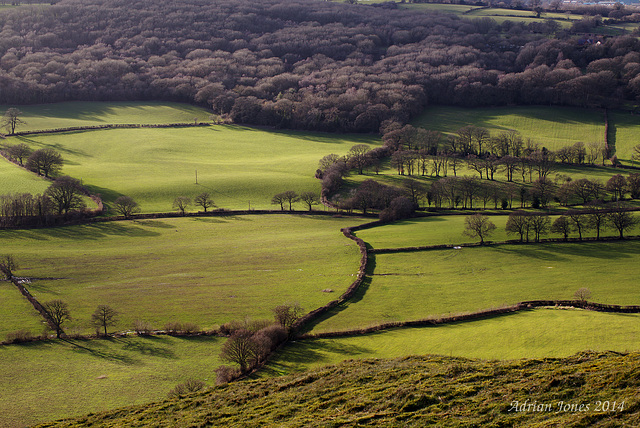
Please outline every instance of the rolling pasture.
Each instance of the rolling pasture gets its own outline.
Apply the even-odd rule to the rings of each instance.
[[[17,428],[62,418],[165,399],[170,390],[178,384],[192,378],[201,380],[210,386],[215,384],[215,368],[221,364],[219,353],[225,338],[209,336],[188,337],[154,336],[150,337],[133,337],[92,340],[66,339],[0,347],[0,381],[3,385],[0,397],[0,426],[7,428]]]
[[[34,174],[23,169],[0,156],[0,195],[16,193],[25,193],[40,194],[44,192],[50,184],[50,182]]]
[[[527,300],[572,299],[576,290],[588,286],[592,294],[589,300],[607,304],[640,305],[636,287],[636,279],[640,273],[640,241],[619,242],[555,243],[531,245],[501,245],[493,247],[477,247],[375,255],[375,270],[353,300],[332,311],[314,326],[312,332],[339,331],[397,321],[414,320],[494,308]]]
[[[19,106],[19,110],[23,113],[20,117],[25,123],[18,126],[17,131],[34,131],[61,128],[104,125],[111,124],[165,124],[180,123],[211,122],[211,113],[205,109],[187,104],[163,102],[79,102],[70,102]],[[0,106],[0,111],[6,111],[10,106]]]
[[[73,319],[66,327],[67,332],[93,333],[90,316],[99,304],[107,304],[120,312],[118,325],[111,331],[129,330],[135,320],[146,321],[159,330],[168,322],[193,322],[203,329],[211,329],[234,319],[272,318],[272,309],[278,305],[297,301],[307,311],[323,305],[343,292],[354,279],[360,257],[357,247],[340,233],[340,226],[360,224],[361,219],[275,215],[171,219],[117,222],[31,230],[7,230],[0,232],[0,245],[6,253],[13,254],[20,267],[15,273],[37,279],[27,288],[42,303],[59,298],[68,303]],[[42,330],[32,327],[33,333],[39,334]],[[6,330],[0,332],[2,339],[7,334]],[[32,325],[30,315],[25,319]]]
[[[535,143],[552,150],[571,145],[579,141],[586,143],[605,141],[604,115],[599,110],[561,107],[549,107],[525,106],[521,107],[465,108],[447,107],[428,108],[413,124],[430,130],[443,132],[448,135],[467,125],[473,125],[486,128],[494,135],[504,131],[514,130],[519,131],[525,141],[529,138]]]
[[[108,204],[121,195],[128,195],[138,202],[143,212],[171,212],[174,198],[181,195],[193,198],[203,192],[209,192],[218,207],[229,209],[274,209],[270,202],[273,195],[289,190],[298,192],[311,191],[319,193],[320,185],[314,174],[320,158],[330,153],[345,154],[354,145],[360,143],[379,144],[379,140],[371,136],[350,136],[266,130],[236,126],[217,125],[208,127],[157,129],[120,129],[40,135],[13,138],[17,142],[23,142],[35,149],[49,147],[56,149],[63,155],[65,162],[62,173],[79,179],[95,193],[99,193]]]
[[[412,355],[437,354],[457,357],[507,360],[512,359],[561,357],[587,350],[599,351],[612,350],[621,352],[637,350],[640,337],[640,314],[613,314],[570,309],[538,309],[472,322],[464,322],[432,327],[400,328],[359,336],[300,340],[290,344],[275,355],[263,372],[264,376],[281,375],[351,359],[405,357]]]

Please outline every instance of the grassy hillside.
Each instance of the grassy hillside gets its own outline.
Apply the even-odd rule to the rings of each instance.
[[[473,125],[487,128],[493,135],[503,131],[514,130],[519,131],[524,139],[531,138],[534,142],[551,150],[556,150],[564,146],[571,145],[579,141],[587,143],[605,141],[604,130],[604,117],[601,111],[596,110],[562,107],[536,107],[527,106],[523,107],[468,108],[446,107],[436,107],[427,109],[413,124],[431,130],[441,131],[447,134],[454,133],[459,129],[467,125]]]
[[[148,337],[114,338],[95,340],[79,340],[73,339],[5,346],[0,347],[0,380],[3,392],[0,396],[0,426],[5,428],[22,427],[51,420],[164,399],[172,388],[190,378],[198,379],[209,385],[215,385],[215,368],[221,363],[218,356],[224,339],[217,337],[185,337],[156,336]]]
[[[434,425],[457,426],[532,426],[536,424],[551,426],[637,425],[640,421],[640,400],[636,392],[640,386],[640,355],[636,353],[625,355],[584,353],[565,359],[522,360],[500,362],[429,356],[386,360],[350,361],[290,376],[232,384],[175,400],[86,416],[78,419],[42,425],[47,427],[112,426],[272,426],[289,427],[312,426],[423,426]],[[515,400],[522,404],[526,400],[549,405],[548,411],[516,411]],[[556,411],[559,403],[584,404],[583,411]],[[607,402],[608,411],[602,411],[603,401]],[[610,409],[615,400],[616,409]]]
[[[113,124],[158,124],[181,123],[193,123],[196,119],[200,122],[210,122],[211,113],[205,109],[187,104],[164,102],[145,101],[147,102],[72,102],[19,106],[18,108],[23,114],[19,117],[26,123],[18,126],[17,132],[59,128]],[[0,112],[6,111],[10,106],[0,106]]]
[[[629,242],[541,244],[535,246],[515,245],[439,250],[410,253],[375,254],[375,268],[371,279],[352,301],[332,311],[314,328],[313,332],[343,330],[395,321],[412,320],[451,313],[468,312],[517,303],[524,300],[553,299],[572,299],[576,290],[584,286],[592,291],[591,301],[612,304],[640,304],[635,280],[640,273],[640,241]]]
[[[0,245],[3,253],[13,254],[20,267],[16,275],[50,279],[35,280],[28,288],[40,302],[61,299],[68,302],[73,319],[67,330],[91,333],[90,316],[99,304],[108,304],[121,313],[115,330],[129,330],[136,319],[147,321],[157,328],[162,328],[166,322],[192,322],[207,330],[232,319],[253,318],[271,318],[274,306],[297,301],[304,309],[311,310],[323,305],[344,291],[354,279],[360,257],[357,247],[340,233],[341,226],[361,223],[362,219],[273,215],[269,216],[244,216],[217,218],[194,218],[120,222],[31,230],[5,230],[0,233]],[[0,332],[3,339],[9,329]],[[330,288],[334,293],[322,292]]]
[[[40,194],[44,192],[50,184],[50,182],[40,177],[21,168],[5,159],[4,157],[0,156],[0,195],[15,193],[25,193]]]
[[[586,350],[640,351],[640,314],[626,314],[603,313],[572,309],[537,309],[484,319],[480,321],[455,323],[433,327],[399,328],[359,336],[300,340],[289,344],[273,357],[261,375],[268,376],[287,374],[328,364],[335,364],[347,359],[386,358],[398,358],[413,355],[435,354],[459,357],[505,360],[523,358],[566,357],[574,353]]]
[[[287,190],[320,192],[320,183],[314,176],[320,158],[330,153],[345,154],[356,143],[379,144],[379,139],[372,136],[352,136],[264,130],[235,126],[213,126],[204,128],[160,129],[118,129],[10,138],[11,142],[24,142],[33,148],[52,147],[63,155],[65,162],[62,173],[80,179],[93,191],[101,194],[108,204],[121,195],[132,196],[145,212],[171,211],[174,198],[180,195],[193,197],[205,191],[210,193],[218,206],[229,209],[272,209],[270,202],[273,195]]]

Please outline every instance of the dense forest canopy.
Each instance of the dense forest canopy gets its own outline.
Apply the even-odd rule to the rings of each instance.
[[[382,121],[389,119],[405,122],[423,110],[427,104],[453,104],[467,106],[510,104],[550,104],[592,106],[618,106],[640,95],[640,48],[637,38],[623,36],[599,40],[563,32],[555,24],[496,22],[488,18],[466,20],[455,16],[304,0],[170,0],[64,0],[52,6],[29,6],[0,12],[0,104],[44,103],[71,100],[168,100],[208,104],[216,114],[228,115],[236,122],[315,130],[377,132]]]

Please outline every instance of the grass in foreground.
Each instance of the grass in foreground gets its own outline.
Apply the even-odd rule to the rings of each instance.
[[[10,162],[0,155],[0,195],[19,193],[23,193],[42,194],[48,188],[51,183],[33,173],[29,172]]]
[[[564,359],[525,360],[504,362],[491,362],[432,356],[384,360],[351,361],[290,376],[233,384],[176,400],[123,409],[43,426],[74,427],[93,425],[112,426],[272,426],[289,427],[312,426],[481,426],[519,426],[539,424],[559,426],[630,425],[640,424],[640,402],[637,391],[640,386],[640,355],[635,353],[627,355],[585,353]],[[523,412],[509,411],[513,401],[547,403],[554,407],[551,412]],[[589,404],[589,410],[582,412],[553,412],[560,401]],[[596,409],[597,401],[618,402],[617,410],[604,412]],[[624,402],[624,409],[620,411],[619,402]]]
[[[58,340],[0,347],[0,380],[3,392],[0,396],[0,426],[7,428],[26,426],[51,420],[164,399],[172,388],[190,378],[199,379],[209,385],[215,385],[215,370],[221,363],[218,357],[224,338],[214,337],[185,337],[156,336],[148,337],[114,338],[94,340]]]
[[[41,316],[33,307],[30,303],[10,281],[0,281],[0,315],[0,342],[4,341],[7,333],[22,330],[28,331],[35,335],[40,334],[46,327]]]
[[[525,245],[510,245],[440,250],[410,253],[375,254],[375,269],[372,279],[366,281],[354,300],[333,310],[314,327],[312,332],[345,330],[390,322],[419,319],[452,313],[469,312],[512,304],[527,300],[573,299],[575,291],[583,287],[589,288],[592,293],[590,300],[601,303],[627,305],[640,304],[636,279],[640,272],[640,241],[602,242]]]
[[[251,318],[271,318],[274,306],[297,301],[307,311],[320,307],[342,293],[354,279],[360,258],[357,246],[340,233],[340,226],[360,223],[363,219],[270,215],[175,219],[117,222],[34,230],[7,230],[0,232],[0,245],[4,252],[13,254],[22,269],[16,270],[17,275],[51,279],[34,281],[28,288],[40,302],[61,299],[67,302],[74,320],[68,324],[67,331],[94,332],[89,318],[99,304],[106,304],[120,312],[119,323],[112,331],[129,330],[136,319],[149,322],[156,328],[162,328],[166,322],[192,322],[207,330],[234,319]]]
[[[363,335],[350,337],[299,340],[286,346],[272,358],[262,375],[280,375],[336,363],[348,359],[383,358],[399,358],[414,355],[437,354],[458,357],[507,360],[521,358],[565,357],[584,350],[595,350],[636,351],[640,349],[640,315],[604,313],[572,309],[537,309],[477,321],[456,323],[432,327],[400,328]]]
[[[174,198],[181,195],[193,198],[203,192],[209,192],[218,207],[230,209],[280,209],[270,203],[273,195],[290,189],[299,193],[310,191],[320,192],[320,183],[314,176],[320,158],[330,153],[346,154],[353,145],[360,143],[379,144],[379,139],[371,136],[350,136],[282,131],[278,132],[237,126],[213,126],[202,128],[160,129],[119,129],[17,137],[6,140],[14,143],[23,142],[35,149],[50,147],[60,152],[66,161],[62,173],[79,179],[95,193],[100,194],[108,204],[121,195],[130,196],[139,203],[143,212],[171,212]],[[195,211],[199,207],[193,206],[189,209]],[[304,209],[299,203],[295,208]]]

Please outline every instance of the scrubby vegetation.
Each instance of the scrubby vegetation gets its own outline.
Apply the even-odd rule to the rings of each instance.
[[[110,426],[189,425],[267,425],[294,426],[319,425],[366,426],[423,426],[430,424],[463,425],[513,425],[542,423],[569,426],[595,425],[599,423],[618,424],[640,424],[638,409],[638,353],[622,354],[612,353],[582,353],[569,358],[492,362],[433,356],[395,359],[350,361],[289,376],[232,384],[161,403],[96,414],[76,419],[46,424],[41,427],[74,427],[105,424]]]

